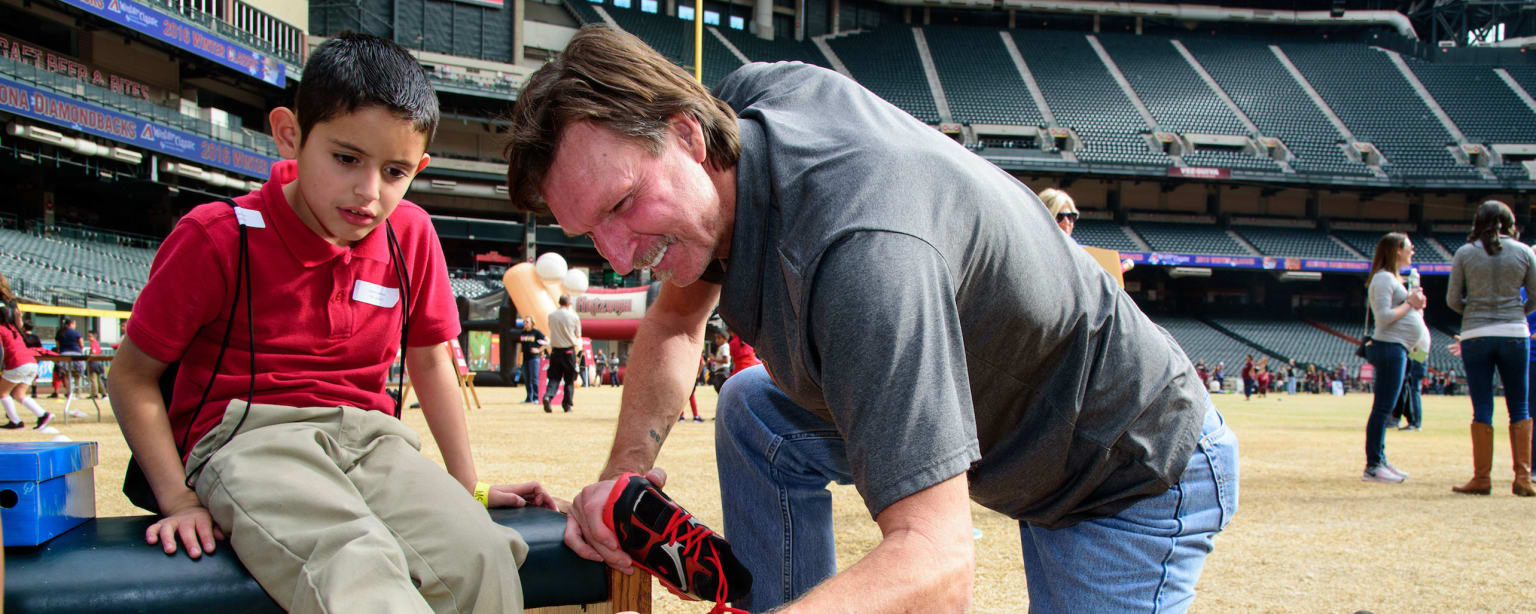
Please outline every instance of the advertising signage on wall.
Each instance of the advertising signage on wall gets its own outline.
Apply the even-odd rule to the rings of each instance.
[[[1364,275],[1369,272],[1370,263],[1365,261],[1255,256],[1235,256],[1138,252],[1121,252],[1121,258],[1130,260],[1140,265],[1179,267],[1197,267],[1217,269],[1243,269],[1301,271],[1313,271],[1325,273],[1351,273]],[[1414,267],[1424,275],[1450,275],[1450,264],[1415,263]]]
[[[70,56],[56,53],[20,40],[0,36],[0,56],[18,62],[32,65],[38,68],[66,76],[107,89],[114,92],[147,100],[164,100],[164,94],[140,82],[87,65]]]
[[[236,44],[203,30],[189,22],[172,17],[133,0],[59,0],[64,3],[135,30],[278,87],[284,87],[286,73],[278,61],[270,56]]]
[[[498,9],[503,8],[504,4],[503,0],[453,0],[460,3]]]
[[[66,128],[259,179],[266,179],[276,159],[264,155],[122,114],[64,96],[42,91],[8,79],[0,78],[0,109]]]

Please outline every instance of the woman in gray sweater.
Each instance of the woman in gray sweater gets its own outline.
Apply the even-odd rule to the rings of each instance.
[[[1463,315],[1460,349],[1474,411],[1471,432],[1474,475],[1466,484],[1451,488],[1457,493],[1486,495],[1491,492],[1490,474],[1493,450],[1493,375],[1496,370],[1504,384],[1514,471],[1513,493],[1520,496],[1535,496],[1530,479],[1532,428],[1527,399],[1530,332],[1525,316],[1536,308],[1536,302],[1524,298],[1536,296],[1536,258],[1529,247],[1517,241],[1514,217],[1508,206],[1500,201],[1487,201],[1478,208],[1468,243],[1455,253],[1447,294],[1447,305]]]
[[[1387,419],[1403,390],[1409,349],[1418,344],[1420,335],[1426,333],[1422,313],[1426,300],[1421,288],[1407,289],[1398,272],[1411,265],[1415,247],[1405,233],[1393,232],[1382,236],[1375,249],[1368,289],[1368,306],[1375,320],[1372,342],[1367,349],[1367,358],[1375,370],[1374,398],[1366,430],[1366,467],[1362,476],[1364,482],[1400,483],[1409,476],[1386,461],[1384,437]]]

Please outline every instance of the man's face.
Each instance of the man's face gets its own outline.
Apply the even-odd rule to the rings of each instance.
[[[728,255],[732,217],[704,164],[705,150],[697,122],[690,116],[676,115],[661,153],[654,155],[637,142],[592,122],[575,122],[566,128],[541,190],[555,217],[568,234],[589,236],[620,276],[640,268],[650,268],[658,279],[685,287],[698,279],[712,259]]]
[[[285,186],[285,194],[298,215],[311,230],[333,244],[347,246],[364,238],[384,222],[397,206],[415,175],[427,164],[425,136],[416,130],[410,121],[396,116],[383,107],[367,106],[315,124],[304,143],[296,152],[298,180]]]

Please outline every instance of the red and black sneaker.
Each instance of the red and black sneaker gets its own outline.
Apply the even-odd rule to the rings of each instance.
[[[695,521],[694,517],[640,474],[626,473],[619,477],[605,504],[604,522],[618,537],[621,549],[631,556],[636,566],[654,576],[673,593],[686,600],[714,601],[717,605],[713,612],[744,612],[724,605],[727,601],[739,600],[749,592],[752,581],[750,573],[733,554],[729,543],[709,528]]]

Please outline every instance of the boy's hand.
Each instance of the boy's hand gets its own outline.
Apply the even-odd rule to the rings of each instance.
[[[146,542],[152,545],[161,544],[165,553],[169,555],[176,553],[178,536],[185,546],[188,556],[193,559],[198,559],[205,553],[212,553],[216,549],[215,540],[222,540],[226,537],[212,519],[210,512],[193,497],[192,501],[172,511],[148,528],[146,532]]]
[[[530,505],[558,511],[562,502],[551,495],[537,482],[491,486],[488,497],[489,507],[524,507]]]

